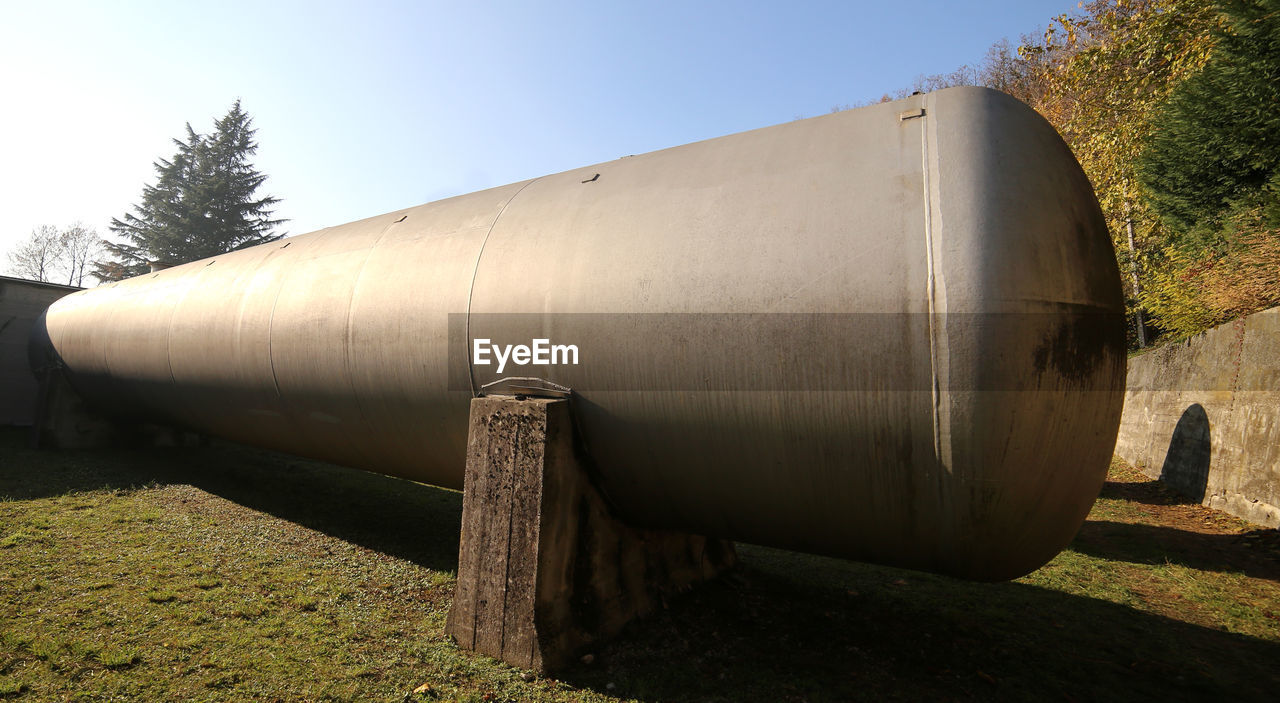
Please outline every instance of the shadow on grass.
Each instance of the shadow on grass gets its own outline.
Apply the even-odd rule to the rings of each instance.
[[[204,447],[42,452],[26,449],[17,430],[7,429],[0,433],[0,451],[7,462],[36,467],[36,471],[0,469],[0,497],[21,500],[103,489],[130,489],[155,484],[187,484],[240,504],[356,544],[436,570],[456,572],[461,520],[461,493],[404,480],[224,443]]]
[[[1280,645],[1147,613],[1129,607],[1023,583],[983,584],[743,545],[741,570],[672,602],[667,610],[633,625],[618,640],[595,651],[595,661],[560,673],[561,680],[605,694],[650,701],[1054,699],[1058,700],[1197,699],[1274,700]],[[232,501],[437,570],[456,570],[461,501],[458,493],[289,457],[228,446],[189,449],[23,454],[0,432],[0,456],[40,467],[39,474],[0,467],[0,496],[20,499],[102,488],[128,488],[157,483],[188,483]],[[1143,539],[1161,540],[1162,534],[1115,535],[1105,523],[1088,529],[1075,548],[1103,559],[1141,560],[1153,557],[1137,551]],[[1216,568],[1207,561],[1194,564],[1198,568]]]
[[[1129,482],[1109,481],[1105,482],[1099,497],[1102,498],[1122,500],[1155,506],[1186,505],[1199,504],[1199,501],[1192,500],[1186,496],[1179,493],[1155,478],[1147,481]]]
[[[1242,573],[1252,577],[1280,582],[1280,562],[1277,558],[1280,534],[1274,529],[1260,529],[1242,534],[1205,534],[1167,527],[1106,521],[1087,521],[1071,546],[1077,551],[1102,559],[1152,565],[1171,563],[1207,571]]]
[[[639,700],[1042,700],[1274,700],[1280,645],[1141,612],[1129,607],[1021,583],[982,584],[743,545],[743,568],[736,574],[686,596],[658,616],[633,626],[622,639],[600,650],[592,665],[579,665],[562,676],[574,684]]]

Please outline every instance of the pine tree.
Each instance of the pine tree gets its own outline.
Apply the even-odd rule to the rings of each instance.
[[[225,116],[215,122],[214,132],[203,136],[186,124],[186,139],[173,139],[177,151],[171,159],[156,160],[157,182],[144,187],[141,202],[121,218],[112,219],[110,229],[126,241],[122,243],[104,243],[114,260],[96,262],[94,276],[109,281],[146,273],[151,261],[178,264],[274,240],[281,237],[272,230],[285,220],[272,219],[273,207],[279,200],[271,196],[255,197],[256,192],[266,179],[249,161],[257,149],[252,121],[237,100]]]
[[[1179,85],[1153,121],[1154,131],[1139,160],[1139,174],[1153,207],[1184,247],[1198,248],[1214,245],[1226,214],[1234,208],[1263,207],[1275,211],[1280,195],[1280,115],[1275,109],[1280,105],[1280,0],[1222,0],[1219,5],[1226,21],[1217,33],[1214,51],[1201,71]]]

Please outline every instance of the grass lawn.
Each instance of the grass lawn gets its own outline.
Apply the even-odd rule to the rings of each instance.
[[[1118,461],[1085,527],[1070,548],[1041,570],[1011,583],[983,584],[741,545],[742,567],[728,577],[678,600],[556,679],[539,678],[457,649],[443,633],[456,567],[461,500],[456,492],[233,446],[53,453],[27,450],[21,432],[0,429],[0,698],[28,701],[97,700],[564,700],[693,700],[1006,699],[1021,700],[1190,699],[1275,700],[1280,686],[1280,544],[1277,534],[1188,503]]]

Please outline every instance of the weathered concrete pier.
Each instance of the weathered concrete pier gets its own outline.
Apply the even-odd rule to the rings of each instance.
[[[560,668],[587,645],[618,633],[627,623],[660,607],[666,598],[720,574],[735,564],[733,543],[674,531],[635,529],[616,518],[593,482],[575,439],[569,400],[496,396],[474,399],[471,408],[457,586],[446,629],[461,645],[517,666],[545,671]]]

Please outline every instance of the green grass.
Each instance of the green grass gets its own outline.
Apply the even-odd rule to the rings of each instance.
[[[113,647],[108,649],[96,652],[96,658],[106,669],[124,669],[140,663],[141,657],[137,649],[130,647]]]
[[[556,678],[539,678],[459,649],[443,634],[456,571],[460,496],[455,492],[234,447],[41,453],[26,450],[17,432],[0,433],[0,698],[23,700],[544,700],[577,701],[645,700],[1051,699],[1062,700],[1229,698],[1236,700],[1273,700],[1280,657],[1280,573],[1275,543],[1241,523],[1180,501],[1120,463],[1076,542],[1044,568],[1012,583],[983,584],[743,545],[741,569],[678,600]]]

